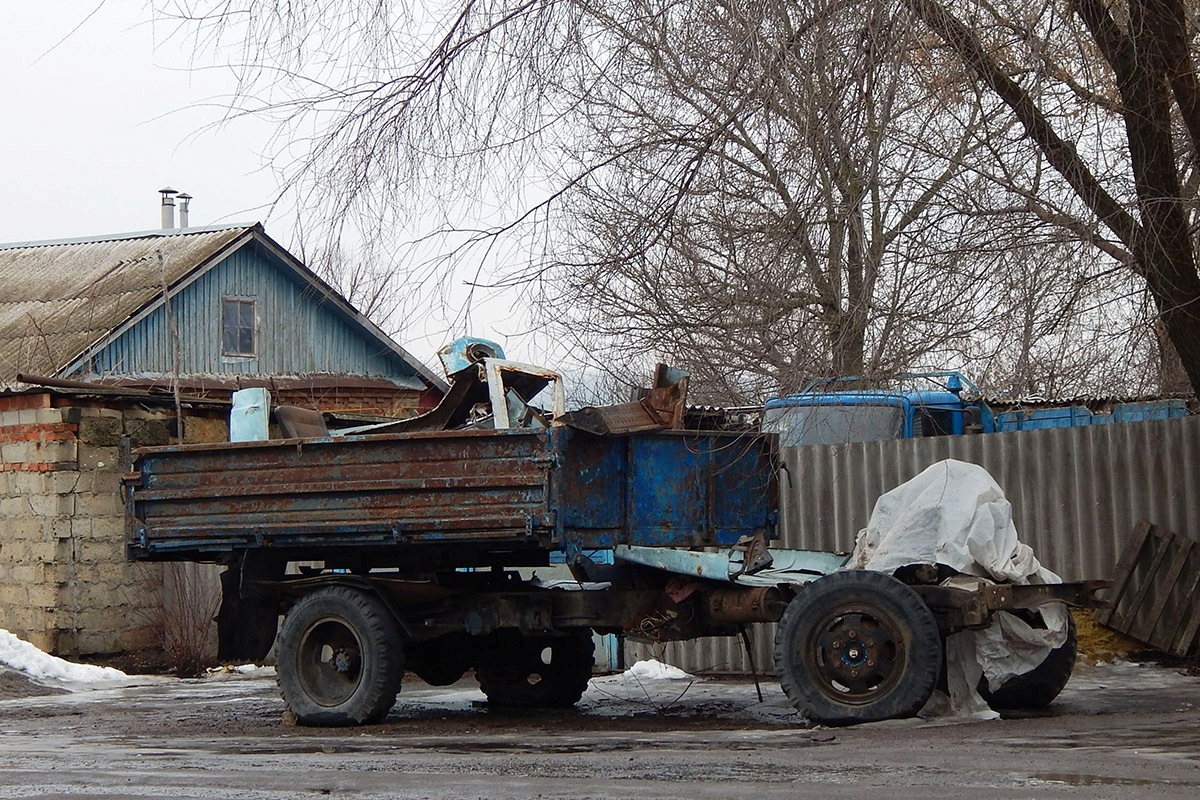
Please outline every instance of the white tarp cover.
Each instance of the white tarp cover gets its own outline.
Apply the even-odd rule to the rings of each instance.
[[[1005,493],[983,467],[955,460],[945,460],[932,465],[914,478],[879,497],[867,527],[859,535],[847,569],[868,569],[889,573],[910,564],[943,564],[961,573],[945,583],[975,589],[980,579],[1017,584],[1060,583],[1060,577],[1041,566],[1031,549],[1019,541]],[[1059,603],[1040,608],[1046,629],[1034,628],[1014,615],[998,612],[991,626],[983,631],[963,631],[950,636],[946,643],[949,700],[936,694],[925,711],[985,718],[996,716],[976,690],[981,675],[986,676],[993,691],[1013,676],[1027,672],[1040,664],[1051,650],[1065,643],[1067,632],[1067,608]]]

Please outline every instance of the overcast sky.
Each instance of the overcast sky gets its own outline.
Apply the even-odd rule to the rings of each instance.
[[[159,189],[167,185],[192,195],[190,222],[194,225],[263,221],[269,234],[286,246],[293,246],[292,221],[286,212],[271,214],[270,205],[279,187],[262,156],[272,129],[264,120],[244,119],[222,125],[224,100],[234,88],[233,75],[219,69],[189,70],[190,50],[186,42],[171,41],[169,26],[153,24],[147,0],[58,0],[53,3],[0,2],[0,26],[6,37],[0,52],[0,84],[6,104],[0,139],[4,165],[0,207],[0,244],[150,230],[159,228]],[[508,337],[506,328],[517,330],[509,299],[472,312],[470,322],[453,324],[454,310],[429,309],[419,317],[380,323],[415,354],[433,365],[436,348],[457,334],[470,333],[502,341],[513,358],[541,360],[532,343]]]
[[[213,129],[206,127],[221,119],[221,97],[232,89],[232,77],[218,70],[187,71],[188,55],[180,46],[155,46],[168,32],[154,28],[143,0],[58,0],[53,3],[3,3],[0,7],[0,25],[6,36],[0,55],[0,76],[6,108],[0,138],[4,161],[4,190],[0,194],[0,243],[148,230],[159,226],[158,189],[166,185],[193,195],[192,225],[263,220],[272,236],[287,244],[292,236],[284,214],[277,220],[265,218],[277,186],[259,156],[269,129],[261,122],[244,121]]]

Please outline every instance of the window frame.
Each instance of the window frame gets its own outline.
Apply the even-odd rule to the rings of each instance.
[[[257,312],[257,297],[234,295],[222,296],[220,317],[221,323],[221,357],[244,359],[257,357],[259,320]],[[242,344],[242,331],[249,330],[251,342],[251,348],[248,352],[240,349],[231,349],[227,347],[228,340],[227,333],[231,328],[226,312],[231,304],[237,304],[238,309],[238,315],[233,329],[237,331],[235,338],[238,345]],[[248,328],[242,322],[242,309],[247,305],[251,308],[252,319]]]

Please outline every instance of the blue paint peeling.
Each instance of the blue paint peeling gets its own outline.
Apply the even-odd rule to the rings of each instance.
[[[730,546],[746,535],[775,536],[776,498],[772,437],[721,433],[656,432],[622,437],[600,437],[560,426],[549,430],[476,431],[350,437],[306,442],[304,447],[272,442],[150,448],[138,452],[134,470],[140,477],[128,486],[131,524],[141,534],[131,539],[132,557],[200,556],[257,547],[305,549],[416,546],[471,548],[478,552],[502,553],[509,564],[540,563],[548,552],[572,554],[630,544],[653,547]]]

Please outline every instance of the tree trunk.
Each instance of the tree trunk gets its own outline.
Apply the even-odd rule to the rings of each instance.
[[[1115,76],[1120,94],[1140,219],[1133,217],[1100,183],[1071,143],[1061,138],[1032,95],[1009,76],[1015,73],[984,47],[981,38],[937,0],[901,0],[905,5],[955,50],[982,83],[994,91],[1021,123],[1027,136],[1103,224],[1133,253],[1135,270],[1146,280],[1163,326],[1177,352],[1194,391],[1200,394],[1200,283],[1175,156],[1171,126],[1172,86],[1179,86],[1187,104],[1196,99],[1187,93],[1195,86],[1180,75],[1179,55],[1171,59],[1171,43],[1159,40],[1166,20],[1175,19],[1161,0],[1131,0],[1129,34],[1118,25],[1104,0],[1077,0],[1074,7]],[[1168,77],[1167,61],[1173,66]],[[1195,109],[1183,108],[1185,115]]]

